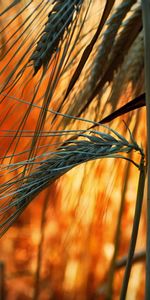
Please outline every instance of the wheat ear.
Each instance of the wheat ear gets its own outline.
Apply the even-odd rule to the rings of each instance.
[[[84,0],[73,0],[75,1],[69,0],[54,0],[55,4],[51,12],[49,13],[48,17],[48,21],[46,22],[44,30],[40,39],[37,44],[36,48],[29,59],[33,61],[34,69],[34,74],[36,74],[41,67],[42,66],[46,66],[49,62],[53,53],[57,51],[59,43],[62,39],[64,35],[64,32],[67,30],[73,19],[74,13],[78,11],[83,1]]]
[[[105,70],[104,74],[97,84],[95,88],[91,90],[90,94],[89,94],[88,98],[85,99],[82,105],[80,105],[77,116],[80,116],[86,109],[96,96],[98,94],[102,91],[106,83],[112,81],[115,73],[121,65],[124,59],[124,58],[132,44],[135,39],[141,30],[142,28],[141,7],[138,7],[135,11],[131,17],[131,21],[129,25],[133,24],[130,27],[130,31],[128,31],[128,36],[126,31],[126,33],[125,34],[126,29],[124,32],[126,37],[123,44],[122,45],[122,48],[118,47],[120,44],[120,42],[122,43],[123,39],[119,39],[120,41],[116,42],[114,45],[112,53],[111,53],[108,61],[106,70]]]
[[[68,114],[73,115],[79,115],[82,108],[86,103],[89,98],[89,95],[91,95],[91,92],[100,78],[102,77],[108,64],[109,59],[112,47],[115,42],[116,35],[121,25],[124,18],[136,1],[135,0],[131,1],[124,1],[119,5],[114,13],[108,21],[108,26],[105,32],[104,33],[102,41],[100,43],[97,48],[97,53],[95,57],[93,62],[92,62],[90,74],[88,74],[88,77],[84,85],[76,97],[76,101],[73,103],[68,112]]]
[[[119,71],[116,76],[115,80],[113,82],[111,94],[109,100],[113,107],[114,109],[117,105],[117,104],[119,97],[125,93],[128,83],[132,83],[132,88],[134,89],[136,83],[144,67],[144,48],[143,35],[143,31],[141,31],[131,47],[128,53],[125,57],[124,61]]]
[[[97,51],[96,58],[95,58],[91,73],[91,83],[90,87],[94,88],[93,87],[93,86],[100,78],[103,74],[105,69],[106,63],[114,43],[116,35],[122,23],[122,22],[126,15],[130,10],[130,9],[136,1],[137,0],[131,0],[127,1],[122,1],[122,2],[117,8],[115,12],[107,22],[108,26],[105,32],[104,33],[103,39]]]
[[[36,168],[27,176],[22,179],[20,172],[20,180],[17,176],[17,179],[12,178],[8,183],[2,185],[0,192],[1,196],[0,199],[2,204],[0,208],[0,212],[1,218],[0,223],[1,235],[6,231],[18,216],[33,199],[38,194],[58,178],[79,164],[92,160],[103,158],[123,158],[131,161],[131,160],[122,154],[127,153],[133,150],[143,153],[141,149],[133,139],[131,135],[131,142],[129,142],[122,136],[114,130],[110,129],[111,134],[97,131],[90,131],[85,134],[85,131],[80,131],[79,140],[67,140],[67,144],[63,143],[56,151],[44,154],[44,156],[48,156],[50,157],[39,162],[39,157],[26,161],[20,162],[16,164],[9,164],[8,173],[11,172],[17,168],[18,170],[27,165],[28,170],[32,164]],[[132,161],[138,168],[139,168],[139,165]],[[7,170],[7,166],[3,168]]]

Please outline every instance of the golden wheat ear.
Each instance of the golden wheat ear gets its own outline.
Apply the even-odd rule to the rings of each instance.
[[[80,116],[84,113],[91,103],[96,97],[100,93],[102,93],[104,86],[108,83],[112,82],[123,62],[125,57],[129,51],[129,50],[142,28],[141,6],[134,6],[135,2],[131,0],[129,1],[122,1],[120,5],[116,9],[113,13],[111,17],[107,21],[107,26],[102,37],[98,43],[95,55],[90,67],[89,72],[85,73],[85,78],[84,85],[82,85],[76,96],[76,101],[72,101],[73,103],[69,108],[67,112],[69,115]],[[80,69],[77,67],[70,81],[65,97],[67,97],[73,88],[80,73]],[[128,16],[129,11],[130,15]],[[133,5],[133,9],[131,9]]]

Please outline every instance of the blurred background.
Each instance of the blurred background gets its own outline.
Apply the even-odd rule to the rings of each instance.
[[[0,178],[1,194],[5,193],[10,181],[14,189],[19,184],[15,181],[25,169],[25,165],[21,164],[21,169],[15,168],[8,173],[10,163],[17,167],[17,163],[42,154],[46,151],[50,151],[56,148],[57,143],[65,139],[61,136],[50,136],[49,132],[66,129],[71,130],[87,129],[91,125],[78,119],[72,119],[59,115],[55,115],[54,111],[91,120],[97,122],[130,100],[144,92],[144,52],[141,7],[140,1],[109,1],[112,7],[104,23],[82,71],[67,97],[65,96],[70,80],[78,65],[86,46],[90,43],[98,28],[107,2],[103,0],[86,1],[74,1],[74,11],[68,10],[61,21],[61,27],[68,18],[70,22],[59,39],[57,44],[51,52],[51,58],[48,54],[43,58],[37,58],[41,50],[35,51],[37,42],[41,39],[46,22],[52,28],[50,11],[55,10],[56,31],[60,18],[56,11],[60,9],[63,16],[64,11],[63,6],[66,1],[19,0],[21,1],[0,0],[1,17],[0,26],[0,70],[0,155],[2,166],[9,166],[6,170],[2,168]],[[132,228],[138,182],[139,172],[134,165],[124,160],[111,158],[92,161],[76,167],[54,182],[38,194],[2,237],[0,241],[0,291],[1,299],[20,300],[18,299],[65,300],[115,300],[119,298],[128,251]],[[135,257],[135,261],[133,265],[126,300],[144,300],[145,262],[145,245],[146,217],[145,192]],[[143,107],[122,116],[112,121],[109,126],[129,139],[129,133],[123,121],[128,125],[136,141],[145,149],[146,143],[145,107]],[[9,199],[2,197],[1,201],[2,231],[6,219],[8,223],[11,210],[3,214],[3,206]],[[139,154],[133,153],[128,156],[139,163]],[[61,5],[56,9],[55,4]],[[27,173],[32,171],[33,167]]]

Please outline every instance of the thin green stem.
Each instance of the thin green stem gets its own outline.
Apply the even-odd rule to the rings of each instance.
[[[49,199],[50,189],[48,189],[46,194],[45,197],[43,206],[41,219],[40,232],[40,239],[38,248],[37,261],[37,265],[35,275],[35,282],[34,291],[33,300],[38,300],[40,295],[40,276],[41,270],[42,256],[43,244],[44,240],[45,226],[45,221],[46,215]]]
[[[150,299],[150,186],[149,182],[150,178],[150,0],[142,0],[142,5],[143,21],[144,33],[145,53],[145,80],[146,100],[147,121],[147,129],[148,149],[148,186],[147,205],[147,235],[146,256],[146,284],[145,299],[148,300]]]
[[[118,216],[117,225],[115,236],[115,240],[114,242],[115,248],[112,259],[110,267],[108,281],[107,290],[107,294],[106,298],[107,300],[111,300],[113,296],[113,286],[114,276],[116,265],[116,260],[118,252],[120,240],[121,228],[122,215],[123,215],[125,201],[125,197],[127,188],[129,173],[131,164],[129,162],[126,168],[125,173],[124,184],[122,194],[120,207]]]
[[[139,225],[141,213],[143,198],[144,189],[145,181],[145,174],[144,159],[142,156],[140,167],[141,165],[140,172],[138,187],[137,196],[135,211],[131,239],[129,250],[128,258],[125,273],[122,288],[121,293],[120,300],[125,300],[126,298],[127,291],[130,274],[131,272],[132,262],[134,255],[135,248],[137,239]]]

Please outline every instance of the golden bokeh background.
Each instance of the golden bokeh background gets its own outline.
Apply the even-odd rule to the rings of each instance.
[[[19,300],[27,299],[55,300],[84,300],[119,299],[125,266],[119,267],[119,262],[127,256],[131,234],[138,182],[139,172],[135,166],[125,160],[112,158],[92,161],[76,167],[61,177],[38,195],[4,235],[0,242],[0,270],[2,295],[4,299]],[[84,1],[79,20],[69,46],[70,50],[75,40],[75,45],[71,53],[67,50],[68,59],[62,69],[62,73],[57,70],[65,45],[65,38],[59,53],[54,56],[46,75],[42,77],[42,68],[33,78],[33,64],[28,61],[46,21],[47,15],[52,6],[51,1],[32,1],[22,0],[3,14],[0,23],[2,28],[0,37],[1,47],[1,68],[0,79],[1,87],[0,130],[0,152],[2,164],[17,163],[28,158],[26,152],[32,145],[33,132],[36,128],[44,101],[44,96],[48,88],[53,90],[46,116],[43,120],[42,131],[69,129],[74,130],[88,128],[88,123],[76,120],[69,121],[59,115],[52,124],[54,115],[48,109],[58,110],[61,106],[61,112],[77,115],[91,91],[90,81],[91,71],[99,46],[102,42],[105,31],[109,23],[104,26],[101,34],[78,80],[65,103],[61,103],[69,82],[86,46],[92,38],[98,26],[106,1],[102,0]],[[140,37],[124,55],[124,60],[111,81],[106,83],[82,115],[86,119],[97,121],[139,94],[144,90],[143,60],[142,47],[139,47]],[[113,121],[108,125],[129,139],[129,134],[122,120],[124,120],[134,135],[135,140],[145,149],[146,139],[145,108],[141,108]],[[140,260],[133,265],[128,289],[127,300],[144,300],[145,260],[143,255]],[[113,292],[108,296],[108,285],[110,278],[110,267],[115,247],[116,231],[121,202],[123,206],[119,236],[119,243],[113,278]],[[137,244],[135,252],[142,252],[145,248],[146,214],[145,193]],[[55,149],[51,144],[60,141],[59,137],[45,136],[40,138],[33,154],[40,155],[47,149]],[[17,169],[12,172],[1,172],[0,183],[7,182],[19,173]],[[4,11],[13,2],[1,0],[0,5],[0,10]],[[126,21],[136,8],[137,2],[124,17]],[[134,153],[128,155],[139,163],[139,155]],[[115,1],[111,14],[113,14],[121,1]],[[80,37],[76,43],[75,39],[83,21]],[[19,138],[13,133],[20,129],[23,133]],[[125,26],[125,22],[121,25],[115,38]],[[137,49],[137,56],[133,54],[134,45]],[[35,89],[43,78],[37,93]],[[15,157],[14,153],[22,153]]]

